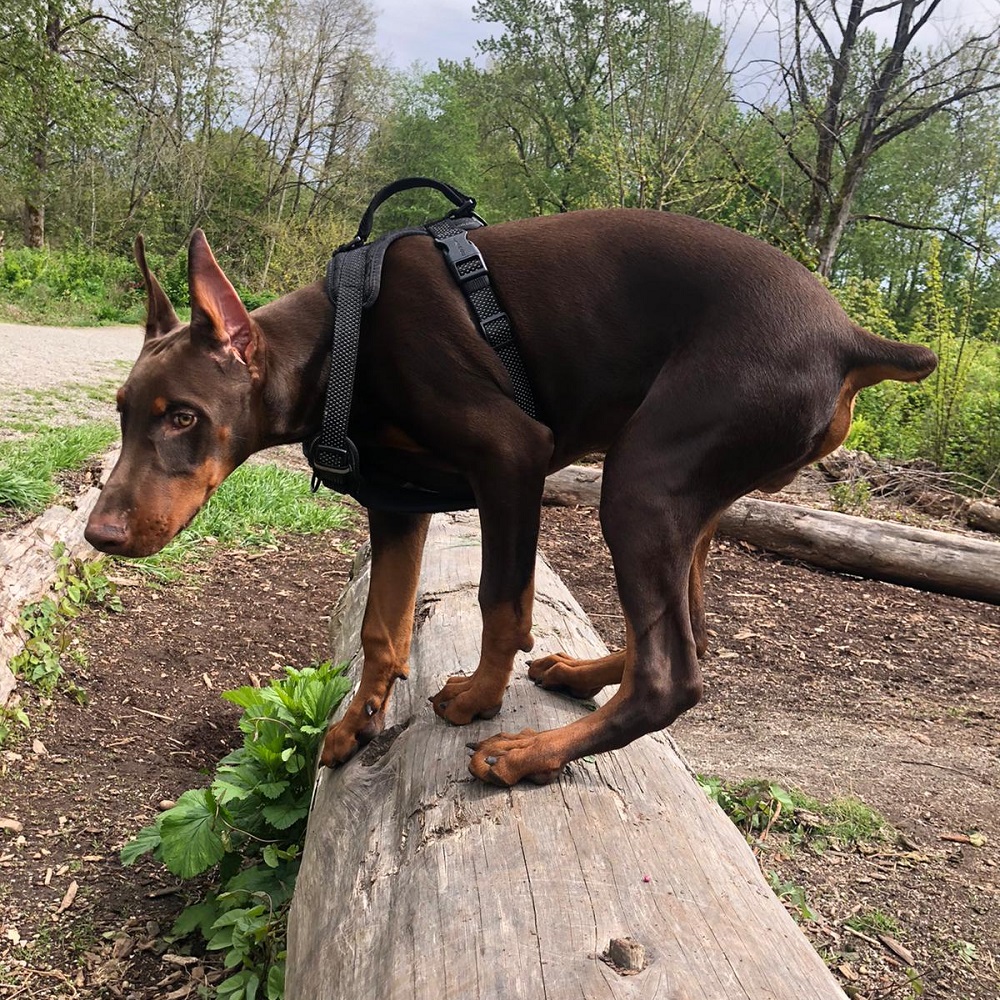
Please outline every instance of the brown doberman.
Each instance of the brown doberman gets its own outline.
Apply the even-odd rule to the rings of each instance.
[[[532,661],[528,674],[542,686],[588,697],[608,683],[621,685],[605,706],[570,725],[548,732],[501,733],[474,746],[469,769],[479,778],[502,785],[553,780],[570,760],[618,747],[667,725],[699,700],[702,688],[698,659],[706,644],[701,573],[719,513],[749,490],[779,491],[802,467],[835,449],[848,433],[856,392],[884,379],[916,381],[932,373],[937,360],[929,349],[879,338],[855,325],[811,272],[761,241],[695,218],[641,210],[602,210],[517,221],[471,232],[486,260],[498,298],[511,318],[541,418],[535,421],[516,405],[507,372],[474,324],[466,303],[430,237],[407,236],[387,252],[380,296],[363,321],[350,429],[364,461],[401,480],[434,486],[445,480],[471,485],[480,513],[483,540],[481,660],[471,676],[453,676],[431,701],[438,716],[458,726],[499,713],[517,652],[532,649],[533,573],[544,477],[589,452],[606,451],[600,519],[613,560],[627,631],[626,650],[596,661],[575,661],[560,653]],[[123,452],[88,523],[87,539],[102,551],[131,557],[155,553],[188,524],[225,477],[256,450],[313,436],[320,423],[329,366],[332,308],[320,281],[248,314],[199,230],[189,245],[190,323],[182,323],[147,266],[140,237],[135,252],[149,292],[146,337],[140,356],[118,396]],[[359,689],[344,715],[326,734],[322,763],[341,763],[381,730],[393,683],[406,676],[418,574],[429,515],[369,511],[372,551],[371,587],[362,628],[364,666]]]

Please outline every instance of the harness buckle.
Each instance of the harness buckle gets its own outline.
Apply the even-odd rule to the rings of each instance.
[[[467,237],[463,232],[459,234],[434,237],[434,241],[443,251],[446,262],[453,277],[460,286],[478,278],[488,276],[488,271],[483,256],[477,247]]]
[[[358,454],[353,442],[347,439],[344,447],[339,447],[322,444],[317,437],[312,443],[306,455],[308,461],[316,474],[322,473],[331,476],[346,476],[356,471],[358,463]]]

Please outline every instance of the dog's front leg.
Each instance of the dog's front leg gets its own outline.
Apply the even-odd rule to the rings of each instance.
[[[525,461],[516,469],[498,462],[488,471],[472,479],[479,506],[482,533],[483,561],[479,592],[479,601],[483,619],[482,648],[479,664],[472,676],[452,676],[440,691],[430,699],[436,714],[456,725],[465,725],[477,718],[491,719],[500,711],[516,653],[532,649],[531,625],[534,590],[534,570],[545,467],[541,459],[533,463]]]
[[[320,761],[327,767],[345,761],[359,748],[379,734],[384,727],[385,713],[394,682],[409,675],[408,658],[413,625],[415,598],[423,549],[430,517],[426,515],[396,514],[369,510],[371,541],[371,577],[361,636],[364,662],[360,685],[345,714],[327,732]]]

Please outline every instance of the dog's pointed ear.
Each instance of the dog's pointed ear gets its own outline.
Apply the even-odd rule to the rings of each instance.
[[[208,340],[211,348],[232,356],[249,367],[258,346],[258,335],[249,314],[232,285],[217,262],[202,230],[196,229],[191,237],[188,263],[192,334]]]
[[[148,267],[145,254],[143,238],[141,234],[136,237],[134,248],[134,257],[143,277],[147,294],[147,311],[145,333],[147,339],[160,336],[179,326],[180,322],[168,297]]]

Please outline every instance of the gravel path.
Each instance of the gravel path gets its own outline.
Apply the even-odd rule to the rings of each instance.
[[[142,342],[142,332],[138,326],[90,328],[69,328],[0,324],[0,390],[46,388],[64,383],[93,384],[122,371],[122,362],[132,363],[138,355]]]

